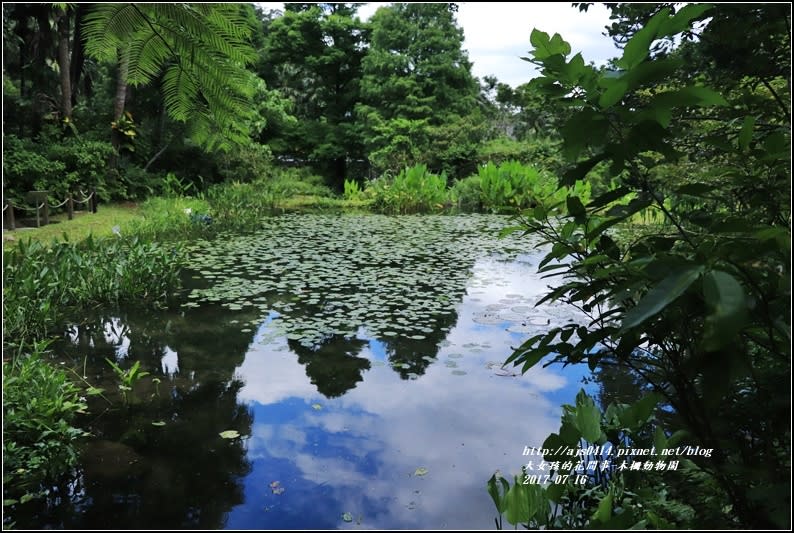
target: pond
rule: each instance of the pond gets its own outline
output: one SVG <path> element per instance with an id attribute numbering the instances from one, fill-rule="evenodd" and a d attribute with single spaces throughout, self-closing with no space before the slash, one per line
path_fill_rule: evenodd
<path id="1" fill-rule="evenodd" d="M 66 328 L 61 349 L 68 354 L 64 362 L 106 391 L 103 397 L 92 397 L 87 425 L 93 436 L 83 450 L 76 481 L 54 492 L 49 505 L 18 519 L 17 527 L 103 528 L 360 529 L 493 528 L 496 512 L 484 486 L 495 470 L 516 474 L 525 461 L 524 446 L 538 446 L 559 427 L 560 404 L 571 403 L 589 372 L 586 367 L 536 367 L 524 375 L 501 364 L 527 337 L 575 318 L 567 308 L 535 304 L 546 291 L 546 282 L 535 272 L 542 255 L 530 237 L 497 238 L 510 218 L 484 215 L 386 217 L 377 215 L 287 215 L 270 219 L 260 232 L 191 243 L 192 262 L 179 303 L 166 310 L 107 309 L 81 316 Z M 117 378 L 105 357 L 127 370 L 138 360 L 149 374 L 120 395 Z"/>

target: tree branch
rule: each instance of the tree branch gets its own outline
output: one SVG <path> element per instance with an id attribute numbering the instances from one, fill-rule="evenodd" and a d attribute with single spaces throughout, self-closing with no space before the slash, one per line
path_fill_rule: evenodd
<path id="1" fill-rule="evenodd" d="M 762 82 L 766 88 L 770 91 L 780 107 L 785 118 L 790 122 L 791 120 L 791 114 L 786 105 L 775 90 L 769 83 L 765 78 Z"/>

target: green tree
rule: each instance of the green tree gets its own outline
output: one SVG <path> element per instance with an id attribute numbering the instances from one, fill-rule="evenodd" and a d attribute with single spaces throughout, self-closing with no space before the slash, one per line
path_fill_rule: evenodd
<path id="1" fill-rule="evenodd" d="M 277 124 L 266 135 L 264 140 L 278 140 L 277 152 L 308 161 L 323 173 L 333 177 L 334 183 L 341 189 L 348 172 L 348 161 L 362 159 L 362 150 L 359 133 L 354 123 L 354 107 L 359 98 L 359 85 L 361 77 L 361 63 L 366 51 L 368 36 L 367 26 L 356 16 L 357 4 L 287 4 L 285 13 L 268 24 L 262 50 L 262 60 L 259 72 L 264 79 L 292 104 L 292 112 L 299 121 L 291 124 Z"/>
<path id="2" fill-rule="evenodd" d="M 356 110 L 364 132 L 365 143 L 370 161 L 377 171 L 396 171 L 407 164 L 425 163 L 435 170 L 458 175 L 469 171 L 480 134 L 481 119 L 477 104 L 478 85 L 470 70 L 471 64 L 462 48 L 463 30 L 457 26 L 454 16 L 454 4 L 394 4 L 379 9 L 372 18 L 372 42 L 363 64 L 363 77 L 361 85 L 361 103 Z"/>

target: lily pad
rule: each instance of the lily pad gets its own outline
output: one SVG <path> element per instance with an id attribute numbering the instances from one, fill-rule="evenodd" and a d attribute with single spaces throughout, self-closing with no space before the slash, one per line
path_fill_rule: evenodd
<path id="1" fill-rule="evenodd" d="M 428 469 L 424 467 L 419 467 L 415 470 L 414 475 L 417 476 L 425 476 L 427 473 L 428 475 Z"/>
<path id="2" fill-rule="evenodd" d="M 238 438 L 240 435 L 238 431 L 234 430 L 228 430 L 224 431 L 219 433 L 219 434 L 222 438 L 227 439 L 231 439 Z"/>
<path id="3" fill-rule="evenodd" d="M 352 522 L 353 518 L 353 516 L 351 513 L 347 512 L 345 512 L 342 516 L 343 521 L 348 522 Z"/>
<path id="4" fill-rule="evenodd" d="M 323 409 L 323 407 L 322 405 L 318 403 L 313 403 L 311 407 L 315 410 L 317 410 L 318 411 Z"/>
<path id="5" fill-rule="evenodd" d="M 152 426 L 159 427 L 165 426 L 167 424 L 163 421 L 155 421 L 151 423 Z"/>

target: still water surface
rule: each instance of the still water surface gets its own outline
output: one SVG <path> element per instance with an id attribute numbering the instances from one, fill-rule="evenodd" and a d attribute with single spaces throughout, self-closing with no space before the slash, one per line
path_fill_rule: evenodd
<path id="1" fill-rule="evenodd" d="M 523 446 L 538 446 L 559 427 L 560 404 L 572 402 L 588 372 L 586 367 L 536 367 L 524 375 L 501 364 L 527 337 L 575 318 L 564 308 L 534 305 L 546 291 L 546 282 L 535 273 L 542 254 L 528 237 L 497 238 L 508 218 L 493 216 L 410 217 L 293 215 L 275 218 L 262 232 L 193 244 L 194 268 L 188 274 L 180 305 L 159 312 L 113 309 L 81 317 L 66 329 L 67 363 L 86 372 L 89 381 L 107 390 L 106 399 L 93 398 L 88 426 L 94 436 L 83 452 L 77 481 L 64 490 L 60 503 L 18 522 L 18 527 L 268 529 L 493 528 L 495 511 L 484 485 L 495 470 L 516 474 L 524 462 Z M 150 375 L 140 380 L 124 402 L 105 357 L 128 369 L 137 360 Z M 219 432 L 238 431 L 239 438 L 223 439 Z"/>

